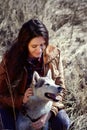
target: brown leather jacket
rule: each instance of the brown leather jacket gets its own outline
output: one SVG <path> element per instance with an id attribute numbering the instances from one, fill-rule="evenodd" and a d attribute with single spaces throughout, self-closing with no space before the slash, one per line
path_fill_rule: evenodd
<path id="1" fill-rule="evenodd" d="M 25 67 L 24 68 L 23 72 L 19 79 L 13 83 L 11 85 L 10 82 L 8 75 L 8 72 L 6 71 L 5 64 L 5 60 L 4 58 L 0 64 L 0 106 L 6 107 L 10 106 L 11 107 L 13 106 L 13 102 L 14 102 L 14 106 L 17 108 L 20 108 L 22 104 L 23 99 L 23 95 L 25 91 L 25 88 L 27 80 L 27 71 Z M 46 50 L 45 54 L 44 55 L 44 75 L 46 75 L 46 74 L 49 69 L 50 68 L 52 72 L 52 77 L 55 81 L 55 83 L 60 85 L 64 88 L 65 88 L 64 84 L 63 71 L 61 59 L 60 54 L 60 50 L 54 46 L 50 45 L 49 45 Z M 58 108 L 62 108 L 65 106 L 60 102 L 56 102 L 58 103 L 53 103 L 52 110 L 55 115 L 58 113 Z M 12 95 L 11 97 L 11 93 L 12 91 Z M 13 96 L 13 100 L 12 99 Z"/>

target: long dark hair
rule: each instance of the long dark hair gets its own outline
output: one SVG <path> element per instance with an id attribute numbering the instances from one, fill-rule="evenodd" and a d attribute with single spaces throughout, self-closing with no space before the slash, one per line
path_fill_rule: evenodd
<path id="1" fill-rule="evenodd" d="M 11 82 L 12 82 L 18 78 L 18 77 L 21 73 L 26 62 L 26 60 L 28 56 L 28 45 L 31 40 L 35 37 L 41 36 L 45 39 L 45 43 L 46 47 L 48 44 L 49 36 L 48 31 L 46 27 L 40 20 L 36 19 L 32 19 L 28 21 L 29 22 L 24 23 L 21 29 L 20 30 L 17 38 L 13 43 L 10 49 L 6 52 L 4 58 L 5 56 L 5 62 L 8 72 Z"/>

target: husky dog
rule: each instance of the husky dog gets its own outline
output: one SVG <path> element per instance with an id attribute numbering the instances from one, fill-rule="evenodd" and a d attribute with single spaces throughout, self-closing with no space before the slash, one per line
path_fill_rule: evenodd
<path id="1" fill-rule="evenodd" d="M 31 125 L 31 122 L 34 121 L 35 121 L 40 118 L 43 114 L 48 113 L 51 109 L 53 101 L 56 101 L 54 102 L 58 101 L 57 96 L 56 96 L 58 92 L 59 92 L 63 89 L 60 86 L 56 85 L 54 81 L 52 79 L 51 74 L 51 70 L 49 70 L 46 77 L 40 77 L 38 73 L 35 71 L 33 75 L 33 78 L 31 86 L 33 89 L 34 95 L 29 97 L 29 102 L 27 102 L 24 106 L 26 112 L 22 113 L 24 112 L 20 113 L 19 117 L 17 121 L 17 128 L 18 126 L 17 130 L 34 130 Z M 43 130 L 45 129 L 44 127 Z"/>

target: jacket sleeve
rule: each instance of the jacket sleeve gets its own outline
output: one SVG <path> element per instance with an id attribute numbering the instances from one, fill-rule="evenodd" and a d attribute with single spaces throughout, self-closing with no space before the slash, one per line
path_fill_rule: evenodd
<path id="1" fill-rule="evenodd" d="M 64 104 L 62 102 L 64 97 L 65 91 L 64 78 L 63 74 L 63 70 L 62 61 L 60 56 L 60 52 L 58 49 L 58 55 L 51 61 L 49 65 L 50 65 L 50 68 L 52 72 L 52 77 L 56 84 L 60 86 L 62 88 L 61 93 L 60 91 L 57 95 L 57 99 L 60 101 L 56 102 L 53 102 L 52 108 L 51 111 L 55 114 L 53 115 L 57 115 L 57 114 L 59 110 L 64 108 Z"/>
<path id="2" fill-rule="evenodd" d="M 0 64 L 0 106 L 8 107 L 7 106 L 13 107 L 13 103 L 16 108 L 20 108 L 21 104 L 22 104 L 23 96 L 18 94 L 18 91 L 17 93 L 16 89 L 9 88 L 12 86 L 8 86 L 6 78 L 6 74 L 3 63 L 2 61 Z M 12 91 L 12 95 L 11 93 Z"/>

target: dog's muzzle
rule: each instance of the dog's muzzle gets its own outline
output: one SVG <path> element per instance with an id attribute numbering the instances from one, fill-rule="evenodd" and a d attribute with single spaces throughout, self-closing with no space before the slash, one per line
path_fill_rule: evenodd
<path id="1" fill-rule="evenodd" d="M 59 100 L 57 96 L 58 95 L 56 95 L 53 93 L 46 92 L 45 95 L 46 97 L 56 102 L 60 101 Z M 60 85 L 57 89 L 58 93 L 61 93 L 63 89 Z"/>
<path id="2" fill-rule="evenodd" d="M 45 96 L 50 99 L 56 102 L 58 101 L 60 100 L 58 100 L 56 95 L 52 93 L 45 93 Z"/>

